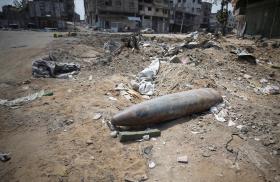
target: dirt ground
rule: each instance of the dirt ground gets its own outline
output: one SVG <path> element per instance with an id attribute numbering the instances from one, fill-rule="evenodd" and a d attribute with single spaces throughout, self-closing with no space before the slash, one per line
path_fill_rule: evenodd
<path id="1" fill-rule="evenodd" d="M 233 181 L 249 182 L 254 181 L 280 181 L 280 95 L 263 95 L 257 90 L 268 84 L 279 86 L 279 69 L 272 68 L 271 65 L 279 65 L 280 48 L 273 48 L 272 44 L 280 40 L 237 39 L 234 35 L 213 39 L 218 43 L 220 48 L 208 48 L 180 49 L 177 55 L 181 60 L 188 60 L 188 63 L 169 63 L 161 48 L 164 44 L 168 46 L 178 45 L 186 41 L 186 35 L 150 35 L 143 39 L 151 45 L 135 50 L 125 47 L 110 60 L 105 59 L 103 45 L 109 40 L 120 42 L 128 34 L 117 34 L 82 32 L 76 37 L 64 37 L 53 39 L 51 33 L 39 32 L 0 32 L 1 39 L 0 64 L 0 99 L 13 99 L 43 90 L 54 92 L 53 96 L 45 96 L 19 106 L 12 107 L 0 106 L 0 153 L 10 153 L 11 160 L 0 163 L 0 181 L 152 181 L 183 181 Z M 156 57 L 162 58 L 159 71 L 155 79 L 156 90 L 153 97 L 198 88 L 208 87 L 218 90 L 227 102 L 227 114 L 225 122 L 217 121 L 212 113 L 207 112 L 190 116 L 151 127 L 161 129 L 161 136 L 148 141 L 121 143 L 116 138 L 112 138 L 107 123 L 113 115 L 131 105 L 144 101 L 146 98 L 139 97 L 128 100 L 113 88 L 118 84 L 123 83 L 130 87 L 130 81 Z M 75 62 L 81 65 L 81 72 L 72 78 L 66 79 L 44 78 L 33 78 L 31 74 L 32 60 L 51 53 L 61 62 Z M 237 60 L 237 55 L 230 52 L 234 47 L 247 49 L 259 60 L 256 65 Z M 188 156 L 188 164 L 176 162 L 179 156 Z M 148 147 L 152 148 L 149 156 L 143 155 L 143 149 Z M 154 169 L 147 166 L 152 160 L 155 164 Z M 94 119 L 96 113 L 101 113 L 101 119 Z M 228 126 L 229 121 L 233 121 L 236 125 Z M 260 79 L 266 79 L 268 83 L 261 83 Z M 110 96 L 117 99 L 111 101 Z"/>

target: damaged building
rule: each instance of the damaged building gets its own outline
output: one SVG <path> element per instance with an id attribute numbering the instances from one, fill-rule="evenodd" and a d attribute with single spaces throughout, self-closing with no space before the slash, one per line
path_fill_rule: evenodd
<path id="1" fill-rule="evenodd" d="M 74 13 L 75 15 L 74 8 L 74 0 L 58 0 L 60 1 L 54 0 L 35 0 L 31 1 L 28 1 L 28 10 L 30 19 L 30 23 L 34 24 L 38 28 L 43 28 L 47 27 L 50 28 L 54 28 L 65 29 L 66 27 L 66 21 L 73 21 Z"/>
<path id="2" fill-rule="evenodd" d="M 86 0 L 84 1 L 85 7 L 85 17 L 88 24 L 91 25 L 102 28 L 106 29 L 110 29 L 115 32 L 119 31 L 130 30 L 136 29 L 139 25 L 140 18 L 135 16 L 136 15 L 138 14 L 138 0 L 114 0 L 116 1 L 110 0 Z"/>
<path id="3" fill-rule="evenodd" d="M 143 27 L 147 28 L 151 28 L 157 32 L 160 33 L 168 32 L 169 30 L 169 1 L 167 0 L 139 0 L 139 14 L 141 18 L 142 26 Z"/>
<path id="4" fill-rule="evenodd" d="M 233 0 L 232 3 L 234 7 L 234 14 L 236 18 L 237 24 L 237 34 L 242 37 L 244 34 L 253 35 L 260 35 L 266 37 L 273 37 L 280 36 L 280 0 Z"/>
<path id="5" fill-rule="evenodd" d="M 200 28 L 201 21 L 204 26 L 209 26 L 209 17 L 212 7 L 211 3 L 205 3 L 204 7 L 204 11 L 202 11 L 202 7 L 203 3 L 199 0 L 125 0 L 84 0 L 85 10 L 85 18 L 88 24 L 99 28 L 108 29 L 112 31 L 138 30 L 140 28 L 150 28 L 159 33 L 174 32 L 184 32 L 196 30 Z"/>
<path id="6" fill-rule="evenodd" d="M 201 20 L 201 12 L 202 4 L 201 0 L 173 0 L 171 1 L 170 2 L 170 31 L 173 32 L 184 32 L 198 30 L 200 26 Z"/>
<path id="7" fill-rule="evenodd" d="M 210 19 L 211 15 L 212 3 L 206 2 L 202 2 L 201 20 L 201 24 L 200 27 L 203 28 L 209 29 L 210 25 Z"/>

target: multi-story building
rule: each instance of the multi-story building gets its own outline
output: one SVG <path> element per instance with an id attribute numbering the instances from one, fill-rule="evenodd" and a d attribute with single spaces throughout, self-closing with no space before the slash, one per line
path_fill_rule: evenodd
<path id="1" fill-rule="evenodd" d="M 34 0 L 32 1 L 28 1 L 28 10 L 30 19 L 30 23 L 31 22 L 34 24 L 39 28 L 43 28 L 47 27 L 52 28 L 58 28 L 62 29 L 66 28 L 66 21 L 73 21 L 74 13 L 75 15 L 74 8 L 74 0 Z"/>
<path id="2" fill-rule="evenodd" d="M 141 18 L 142 26 L 143 27 L 147 28 L 151 28 L 154 30 L 159 33 L 168 32 L 169 30 L 169 1 L 167 0 L 139 0 L 139 14 Z"/>
<path id="3" fill-rule="evenodd" d="M 237 34 L 242 37 L 244 34 L 255 35 L 260 35 L 268 37 L 275 37 L 280 36 L 280 0 L 231 0 L 234 8 L 234 14 L 236 18 L 237 24 Z"/>
<path id="4" fill-rule="evenodd" d="M 206 2 L 202 2 L 201 20 L 201 24 L 200 26 L 201 28 L 205 28 L 208 29 L 210 25 L 210 19 L 212 7 L 212 3 Z"/>
<path id="5" fill-rule="evenodd" d="M 202 4 L 201 0 L 84 0 L 85 6 L 85 14 L 86 22 L 90 25 L 102 28 L 109 29 L 116 31 L 121 31 L 127 28 L 131 30 L 140 28 L 139 26 L 143 28 L 151 28 L 160 33 L 172 31 L 175 32 L 184 32 L 191 31 L 199 29 L 201 21 Z M 207 10 L 212 8 L 208 6 Z"/>
<path id="6" fill-rule="evenodd" d="M 85 17 L 88 24 L 99 27 L 116 31 L 121 31 L 127 29 L 136 29 L 139 25 L 140 18 L 135 16 L 138 14 L 138 0 L 84 0 L 85 8 Z"/>
<path id="7" fill-rule="evenodd" d="M 196 30 L 200 27 L 201 17 L 201 0 L 170 0 L 170 27 L 171 31 L 176 32 L 184 32 Z"/>

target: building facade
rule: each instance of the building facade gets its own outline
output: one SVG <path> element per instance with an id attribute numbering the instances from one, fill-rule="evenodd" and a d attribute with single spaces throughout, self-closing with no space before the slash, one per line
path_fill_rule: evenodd
<path id="1" fill-rule="evenodd" d="M 73 21 L 74 15 L 75 15 L 74 8 L 74 0 L 34 0 L 32 1 L 28 1 L 28 10 L 30 19 L 30 23 L 34 24 L 38 28 L 43 28 L 47 27 L 50 28 L 54 28 L 65 29 L 66 27 L 66 21 Z"/>
<path id="2" fill-rule="evenodd" d="M 122 31 L 126 29 L 130 30 L 135 29 L 136 29 L 138 25 L 140 24 L 131 17 L 135 17 L 138 13 L 138 0 L 86 0 L 84 1 L 85 7 L 85 17 L 88 24 L 106 29 L 110 29 L 114 31 Z"/>
<path id="3" fill-rule="evenodd" d="M 280 0 L 233 0 L 232 2 L 234 9 L 234 16 L 236 17 L 237 25 L 237 34 L 242 37 L 244 34 L 255 35 L 261 35 L 267 37 L 273 37 L 280 36 Z"/>
<path id="4" fill-rule="evenodd" d="M 202 7 L 203 3 L 199 0 L 84 0 L 85 8 L 85 17 L 86 21 L 89 25 L 116 31 L 122 31 L 126 29 L 132 30 L 142 28 L 151 28 L 159 33 L 172 32 L 184 32 L 198 30 L 203 19 L 202 16 Z M 212 5 L 208 2 L 205 6 L 205 17 L 207 20 L 203 23 L 208 24 Z"/>
<path id="5" fill-rule="evenodd" d="M 210 26 L 210 19 L 212 7 L 212 3 L 206 2 L 202 2 L 201 20 L 201 24 L 200 27 L 202 28 L 206 28 L 207 30 Z"/>
<path id="6" fill-rule="evenodd" d="M 170 3 L 170 28 L 171 32 L 184 32 L 198 30 L 200 26 L 201 20 L 201 12 L 202 4 L 201 0 L 171 0 Z"/>

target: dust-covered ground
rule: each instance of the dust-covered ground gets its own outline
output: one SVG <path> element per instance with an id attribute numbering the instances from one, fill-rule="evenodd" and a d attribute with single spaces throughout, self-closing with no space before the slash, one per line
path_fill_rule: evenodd
<path id="1" fill-rule="evenodd" d="M 124 47 L 115 55 L 108 58 L 103 48 L 104 43 L 110 40 L 120 42 L 128 34 L 113 34 L 80 32 L 77 37 L 66 37 L 58 38 L 35 52 L 24 47 L 9 48 L 0 59 L 2 64 L 12 69 L 0 68 L 1 79 L 0 88 L 0 99 L 13 99 L 43 90 L 54 93 L 50 96 L 45 96 L 19 106 L 9 107 L 0 105 L 0 152 L 10 153 L 11 160 L 0 163 L 0 181 L 180 181 L 280 181 L 280 117 L 279 94 L 263 94 L 262 89 L 269 85 L 279 86 L 279 67 L 280 49 L 277 45 L 277 40 L 238 39 L 234 36 L 216 37 L 208 34 L 200 35 L 196 41 L 204 43 L 208 40 L 213 40 L 217 46 L 200 46 L 190 49 L 181 45 L 190 41 L 186 35 L 175 36 L 169 35 L 151 35 L 143 37 L 139 50 Z M 106 123 L 119 111 L 147 99 L 139 94 L 128 100 L 115 90 L 116 85 L 122 83 L 131 88 L 130 83 L 138 73 L 150 64 L 154 57 L 161 58 L 160 68 L 155 80 L 155 94 L 150 98 L 177 92 L 206 87 L 218 90 L 226 101 L 224 122 L 218 121 L 212 113 L 207 112 L 190 116 L 151 127 L 160 129 L 162 132 L 160 137 L 148 141 L 120 143 L 118 139 L 110 137 L 110 131 Z M 32 78 L 31 73 L 32 59 L 49 54 L 55 56 L 59 62 L 75 62 L 82 66 L 79 74 L 68 79 L 42 78 Z M 244 48 L 257 58 L 257 64 L 252 64 L 244 60 L 238 60 L 237 55 L 231 52 L 236 48 Z M 166 56 L 166 49 L 178 46 L 178 50 L 170 56 Z M 188 156 L 188 164 L 177 163 L 177 157 Z M 182 63 L 170 63 L 169 58 L 176 54 Z M 18 48 L 27 56 L 22 58 L 17 56 Z M 150 148 L 149 155 L 143 155 L 143 149 Z M 13 61 L 5 58 L 6 54 L 12 55 Z M 147 167 L 150 162 L 156 163 L 154 168 Z M 97 113 L 102 114 L 101 118 L 96 118 Z M 20 70 L 20 77 L 16 70 Z"/>

